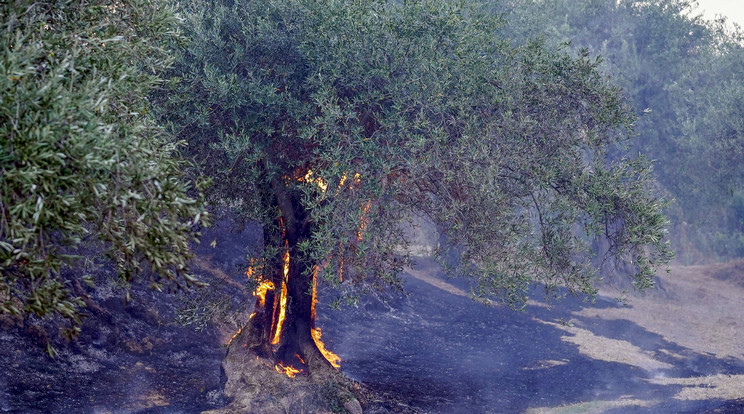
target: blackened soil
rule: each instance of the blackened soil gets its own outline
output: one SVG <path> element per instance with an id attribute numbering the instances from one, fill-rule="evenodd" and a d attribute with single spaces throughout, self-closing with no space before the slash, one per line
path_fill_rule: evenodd
<path id="1" fill-rule="evenodd" d="M 615 300 L 601 297 L 592 305 L 572 296 L 551 304 L 550 309 L 540 304 L 529 305 L 523 313 L 500 306 L 487 306 L 445 291 L 414 277 L 406 277 L 407 295 L 399 294 L 388 301 L 367 297 L 356 306 L 337 311 L 327 310 L 320 317 L 328 347 L 341 355 L 343 373 L 388 397 L 387 409 L 395 412 L 447 413 L 515 413 L 538 407 L 559 407 L 596 401 L 611 401 L 631 398 L 644 402 L 595 412 L 622 413 L 660 413 L 743 412 L 741 403 L 717 400 L 699 401 L 683 401 L 674 398 L 682 386 L 654 384 L 648 381 L 657 376 L 682 377 L 744 373 L 744 362 L 733 359 L 721 360 L 683 348 L 629 321 L 610 321 L 593 318 L 577 318 L 570 313 L 586 306 L 609 307 L 624 306 Z M 627 341 L 672 367 L 661 370 L 595 359 L 581 353 L 577 345 L 563 339 L 569 333 L 555 326 L 571 319 L 596 335 Z M 466 282 L 448 279 L 430 261 L 420 260 L 418 268 L 425 268 L 429 274 L 467 290 Z M 673 352 L 678 357 L 666 357 L 662 349 Z"/>
<path id="2" fill-rule="evenodd" d="M 409 275 L 406 279 L 407 294 L 395 293 L 384 299 L 366 296 L 357 306 L 320 312 L 320 322 L 327 347 L 342 356 L 342 370 L 348 377 L 365 383 L 379 398 L 372 396 L 366 413 L 516 413 L 539 407 L 562 407 L 597 401 L 637 400 L 641 402 L 597 411 L 579 408 L 572 412 L 639 413 L 744 413 L 744 400 L 687 401 L 676 399 L 681 385 L 662 385 L 649 380 L 661 377 L 690 377 L 720 374 L 743 375 L 744 363 L 737 359 L 720 359 L 678 345 L 628 320 L 614 320 L 577 316 L 573 312 L 587 306 L 604 307 L 624 306 L 601 296 L 593 306 L 571 296 L 546 308 L 543 303 L 533 303 L 523 312 L 480 304 Z M 92 297 L 99 309 L 90 313 L 78 342 L 63 343 L 48 325 L 0 319 L 0 412 L 25 413 L 194 413 L 224 405 L 220 364 L 225 355 L 225 331 L 219 329 L 221 315 L 248 311 L 253 298 L 241 288 L 247 246 L 257 246 L 256 229 L 237 230 L 229 223 L 225 222 L 206 235 L 198 253 L 203 263 L 200 274 L 213 288 L 189 294 L 163 295 L 139 287 L 132 290 L 133 301 L 124 304 L 121 293 L 99 288 Z M 559 327 L 574 323 L 600 337 L 627 341 L 665 365 L 657 369 L 593 358 L 581 352 L 579 346 L 566 340 L 570 333 Z M 447 280 L 432 262 L 421 260 L 418 269 L 467 292 L 467 280 Z M 43 344 L 51 337 L 60 354 L 55 360 L 46 356 Z M 208 316 L 209 322 L 199 331 L 200 322 L 182 316 Z M 220 308 L 206 309 L 208 303 L 221 303 Z M 104 267 L 101 281 L 107 280 Z"/>
<path id="3" fill-rule="evenodd" d="M 196 271 L 201 280 L 209 282 L 211 287 L 188 292 L 170 294 L 154 292 L 146 286 L 132 286 L 130 302 L 124 302 L 124 292 L 117 289 L 111 270 L 105 264 L 96 270 L 97 289 L 90 292 L 92 306 L 78 340 L 68 343 L 60 338 L 53 323 L 34 321 L 23 322 L 6 318 L 1 320 L 0 339 L 0 412 L 23 413 L 102 413 L 113 414 L 136 413 L 195 413 L 224 405 L 221 363 L 226 354 L 224 328 L 230 322 L 221 320 L 225 315 L 248 310 L 253 298 L 239 287 L 245 280 L 246 246 L 255 246 L 256 229 L 240 229 L 225 219 L 213 229 L 205 232 L 204 242 L 197 252 L 203 265 Z M 46 339 L 51 340 L 59 354 L 56 358 L 49 358 L 45 348 Z"/>

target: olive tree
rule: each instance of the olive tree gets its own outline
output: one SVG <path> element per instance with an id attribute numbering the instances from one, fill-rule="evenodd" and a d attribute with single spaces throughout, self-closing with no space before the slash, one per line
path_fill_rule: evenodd
<path id="1" fill-rule="evenodd" d="M 168 280 L 180 285 L 198 283 L 187 267 L 191 241 L 196 237 L 196 226 L 207 217 L 198 192 L 182 174 L 184 162 L 176 157 L 177 147 L 153 121 L 147 96 L 171 60 L 165 46 L 176 34 L 177 21 L 172 10 L 153 0 L 104 1 L 52 0 L 33 1 L 13 0 L 0 3 L 0 312 L 18 315 L 61 316 L 72 322 L 69 334 L 79 331 L 82 301 L 80 262 L 81 255 L 107 253 L 115 263 L 119 274 L 127 283 L 146 265 L 153 288 L 161 289 Z M 64 275 L 67 270 L 75 270 L 73 279 Z M 92 284 L 92 278 L 82 276 L 82 280 Z"/>
<path id="2" fill-rule="evenodd" d="M 345 292 L 399 285 L 399 273 L 410 257 L 406 226 L 412 216 L 423 216 L 444 230 L 460 256 L 451 272 L 473 277 L 477 295 L 501 298 L 515 305 L 525 302 L 528 288 L 535 283 L 593 294 L 597 275 L 589 264 L 591 239 L 601 234 L 609 237 L 612 253 L 631 262 L 637 271 L 633 279 L 639 288 L 652 287 L 655 268 L 669 259 L 670 251 L 663 240 L 666 220 L 660 212 L 665 201 L 651 195 L 650 164 L 642 157 L 608 161 L 604 154 L 632 138 L 633 114 L 620 95 L 596 69 L 600 61 L 582 55 L 575 58 L 535 41 L 519 48 L 496 35 L 501 22 L 476 2 L 452 0 L 403 1 L 281 0 L 190 0 L 184 6 L 186 41 L 177 60 L 173 87 L 160 106 L 164 116 L 216 182 L 213 196 L 264 227 L 264 250 L 252 260 L 248 272 L 257 287 L 256 311 L 231 348 L 231 354 L 252 353 L 309 372 L 327 366 L 316 341 L 314 322 L 316 284 L 327 283 Z"/>

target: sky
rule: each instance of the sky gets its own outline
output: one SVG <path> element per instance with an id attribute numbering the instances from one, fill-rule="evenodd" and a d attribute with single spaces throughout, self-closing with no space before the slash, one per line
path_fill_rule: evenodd
<path id="1" fill-rule="evenodd" d="M 744 28 L 744 0 L 698 0 L 699 6 L 698 11 L 703 13 L 703 16 L 707 19 L 712 19 L 719 14 L 726 16 L 730 20 L 737 23 Z"/>

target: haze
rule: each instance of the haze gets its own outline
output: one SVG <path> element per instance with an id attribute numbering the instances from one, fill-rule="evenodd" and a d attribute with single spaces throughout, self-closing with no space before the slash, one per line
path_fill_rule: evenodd
<path id="1" fill-rule="evenodd" d="M 698 0 L 699 6 L 697 10 L 702 13 L 706 19 L 713 19 L 717 15 L 722 15 L 741 26 L 744 26 L 744 3 L 739 1 L 725 0 Z"/>

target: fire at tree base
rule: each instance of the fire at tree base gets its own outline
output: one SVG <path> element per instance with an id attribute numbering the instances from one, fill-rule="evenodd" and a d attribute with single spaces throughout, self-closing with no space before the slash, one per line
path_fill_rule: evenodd
<path id="1" fill-rule="evenodd" d="M 230 345 L 227 355 L 222 364 L 222 369 L 225 377 L 224 394 L 231 401 L 228 406 L 206 412 L 206 414 L 263 413 L 308 412 L 327 414 L 337 412 L 342 407 L 349 413 L 360 414 L 369 397 L 367 392 L 358 384 L 350 380 L 329 365 L 320 353 L 308 352 L 307 366 L 312 367 L 310 374 L 304 372 L 293 376 L 280 372 L 272 360 L 260 357 L 248 347 L 252 337 L 248 331 L 237 335 Z"/>

